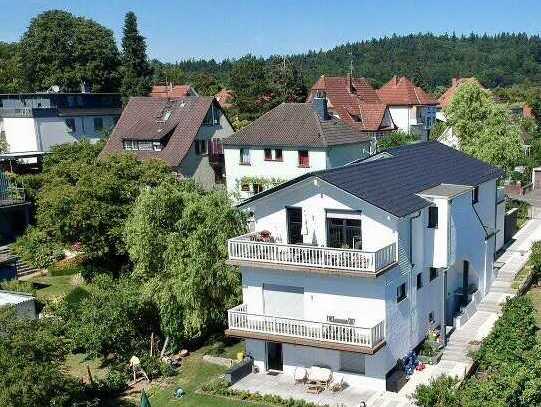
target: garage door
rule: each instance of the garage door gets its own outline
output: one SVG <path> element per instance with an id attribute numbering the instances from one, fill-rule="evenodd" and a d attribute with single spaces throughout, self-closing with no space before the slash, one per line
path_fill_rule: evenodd
<path id="1" fill-rule="evenodd" d="M 272 315 L 292 318 L 303 319 L 304 317 L 304 289 L 301 287 L 267 284 L 263 284 L 264 298 L 264 311 L 265 315 Z"/>

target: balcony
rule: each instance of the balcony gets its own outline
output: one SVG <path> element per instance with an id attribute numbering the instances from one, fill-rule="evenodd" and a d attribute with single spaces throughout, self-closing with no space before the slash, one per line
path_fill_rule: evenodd
<path id="1" fill-rule="evenodd" d="M 237 337 L 267 340 L 300 345 L 362 353 L 373 354 L 385 344 L 385 322 L 382 321 L 371 327 L 364 327 L 340 323 L 311 321 L 267 315 L 248 313 L 246 303 L 228 310 L 228 326 L 227 335 Z"/>
<path id="2" fill-rule="evenodd" d="M 344 249 L 303 245 L 299 245 L 257 241 L 258 232 L 243 235 L 229 240 L 228 244 L 230 264 L 239 264 L 243 262 L 258 263 L 262 265 L 269 264 L 294 266 L 332 272 L 337 271 L 364 275 L 369 274 L 375 277 L 390 266 L 397 262 L 396 244 L 392 243 L 376 251 L 364 251 L 353 249 Z"/>

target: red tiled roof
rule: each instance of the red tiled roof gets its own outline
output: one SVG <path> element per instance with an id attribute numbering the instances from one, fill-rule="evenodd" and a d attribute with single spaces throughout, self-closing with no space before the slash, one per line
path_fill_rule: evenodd
<path id="1" fill-rule="evenodd" d="M 233 98 L 233 94 L 231 90 L 223 89 L 215 95 L 215 98 L 218 103 L 222 109 L 227 109 L 233 106 L 232 102 Z"/>
<path id="2" fill-rule="evenodd" d="M 451 102 L 451 101 L 459 87 L 465 83 L 475 83 L 483 88 L 476 78 L 472 77 L 467 78 L 452 78 L 452 85 L 439 97 L 438 101 L 442 108 L 446 108 Z"/>
<path id="3" fill-rule="evenodd" d="M 404 105 L 437 105 L 438 101 L 428 94 L 421 88 L 416 86 L 407 78 L 403 76 L 393 76 L 393 78 L 379 89 L 377 91 L 379 98 L 386 104 L 391 106 Z"/>
<path id="4" fill-rule="evenodd" d="M 319 89 L 325 91 L 329 104 L 329 110 L 338 114 L 339 118 L 351 126 L 360 130 L 367 131 L 375 131 L 389 129 L 394 129 L 394 125 L 391 127 L 385 127 L 383 121 L 387 107 L 379 98 L 376 91 L 365 78 L 343 77 L 328 77 L 323 75 L 319 79 L 312 87 L 307 101 L 311 101 Z M 356 119 L 357 115 L 361 120 Z"/>
<path id="5" fill-rule="evenodd" d="M 190 148 L 213 101 L 213 97 L 202 97 L 188 96 L 188 97 L 169 99 L 161 97 L 131 97 L 99 157 L 124 151 L 123 146 L 123 140 L 156 140 L 169 139 L 161 151 L 132 151 L 139 159 L 147 159 L 154 158 L 163 160 L 173 167 L 179 166 Z M 170 112 L 166 120 L 166 112 Z"/>
<path id="6" fill-rule="evenodd" d="M 149 95 L 149 96 L 154 97 L 178 97 L 191 96 L 195 96 L 195 93 L 190 85 L 173 85 L 175 86 L 167 85 L 154 85 Z"/>

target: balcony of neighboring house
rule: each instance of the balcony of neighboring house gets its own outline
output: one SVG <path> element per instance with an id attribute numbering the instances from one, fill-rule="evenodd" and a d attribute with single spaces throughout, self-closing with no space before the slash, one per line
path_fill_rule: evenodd
<path id="1" fill-rule="evenodd" d="M 0 207 L 12 206 L 26 203 L 25 196 L 25 192 L 23 188 L 15 187 L 11 186 L 5 187 L 2 185 L 0 185 Z M 0 184 L 4 184 L 1 182 L 0 180 Z"/>
<path id="2" fill-rule="evenodd" d="M 365 277 L 376 277 L 397 263 L 397 250 L 396 243 L 385 245 L 374 251 L 368 251 L 355 248 L 359 247 L 355 242 L 355 237 L 350 235 L 352 244 L 348 246 L 339 240 L 329 239 L 330 246 L 320 246 L 305 244 L 280 243 L 267 231 L 250 233 L 228 240 L 229 263 L 236 265 L 248 265 L 262 267 L 279 268 L 285 270 L 298 270 L 325 273 L 335 273 L 353 275 Z"/>
<path id="3" fill-rule="evenodd" d="M 262 340 L 306 346 L 369 354 L 373 354 L 385 345 L 385 321 L 380 321 L 370 326 L 358 326 L 353 319 L 343 320 L 328 317 L 326 321 L 314 321 L 270 315 L 265 315 L 248 312 L 248 304 L 242 304 L 238 306 L 228 310 L 228 328 L 225 335 L 235 337 Z"/>
<path id="4" fill-rule="evenodd" d="M 220 139 L 212 139 L 208 141 L 208 148 L 209 162 L 213 165 L 218 165 L 223 166 L 224 162 L 224 154 L 223 145 Z"/>
<path id="5" fill-rule="evenodd" d="M 0 117 L 7 118 L 24 118 L 41 117 L 45 117 L 56 116 L 59 110 L 55 107 L 0 107 Z"/>

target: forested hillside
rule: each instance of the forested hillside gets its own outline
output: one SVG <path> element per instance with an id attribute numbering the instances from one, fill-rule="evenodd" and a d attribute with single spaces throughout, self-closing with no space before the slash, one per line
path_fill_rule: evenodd
<path id="1" fill-rule="evenodd" d="M 526 81 L 537 83 L 541 82 L 541 39 L 537 36 L 529 36 L 525 34 L 509 34 L 504 33 L 493 36 L 472 34 L 468 36 L 417 34 L 402 36 L 395 36 L 341 45 L 327 51 L 311 51 L 304 54 L 286 56 L 288 60 L 302 72 L 306 85 L 310 86 L 321 74 L 343 74 L 348 73 L 352 59 L 355 75 L 364 76 L 372 80 L 377 87 L 382 84 L 395 74 L 401 74 L 409 76 L 418 84 L 433 92 L 444 86 L 448 86 L 453 76 L 475 76 L 487 87 L 507 86 Z M 219 63 L 213 60 L 190 60 L 172 64 L 164 64 L 154 61 L 157 76 L 179 77 L 190 78 L 199 73 L 211 74 L 219 82 L 227 85 L 229 73 L 237 61 L 227 60 Z M 283 57 L 275 56 L 264 60 L 268 64 Z"/>

